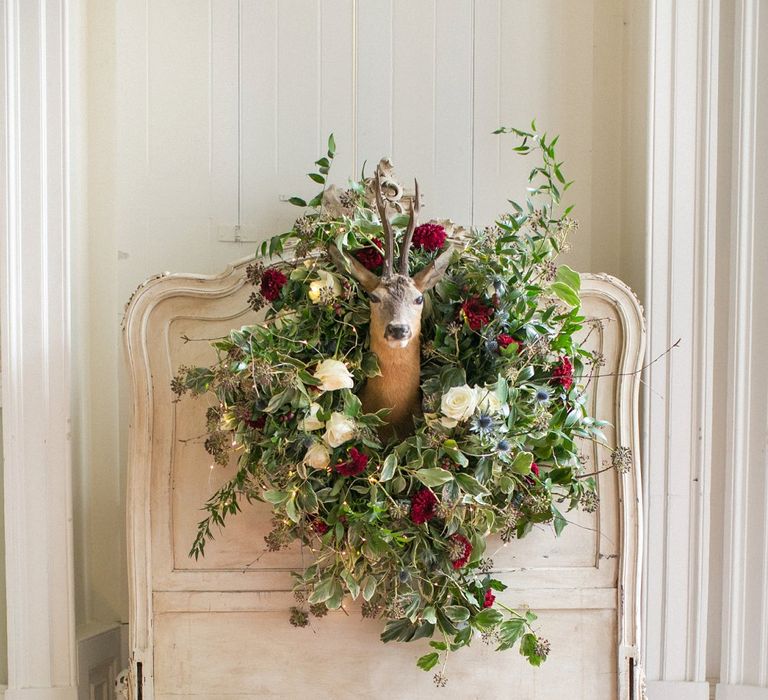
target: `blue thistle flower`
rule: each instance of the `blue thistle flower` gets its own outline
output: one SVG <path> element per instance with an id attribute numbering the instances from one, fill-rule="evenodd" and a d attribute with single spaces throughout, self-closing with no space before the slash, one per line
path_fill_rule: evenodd
<path id="1" fill-rule="evenodd" d="M 508 452 L 511 448 L 511 444 L 505 439 L 501 439 L 498 443 L 496 448 L 498 452 Z"/>
<path id="2" fill-rule="evenodd" d="M 550 397 L 549 392 L 542 388 L 537 390 L 535 396 L 535 400 L 540 403 L 545 403 L 549 401 Z"/>
<path id="3" fill-rule="evenodd" d="M 498 346 L 499 348 L 498 342 L 494 339 L 490 339 L 485 341 L 485 348 L 489 353 L 494 354 L 498 351 Z"/>
<path id="4" fill-rule="evenodd" d="M 483 434 L 491 432 L 495 427 L 495 421 L 489 414 L 481 414 L 480 415 L 473 417 L 470 428 L 471 431 Z"/>

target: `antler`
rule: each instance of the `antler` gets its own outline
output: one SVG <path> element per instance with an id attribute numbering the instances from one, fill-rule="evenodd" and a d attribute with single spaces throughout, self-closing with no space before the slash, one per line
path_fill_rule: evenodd
<path id="1" fill-rule="evenodd" d="M 412 241 L 413 234 L 415 229 L 418 218 L 420 204 L 419 199 L 419 193 L 418 182 L 414 179 L 415 189 L 415 195 L 411 202 L 411 208 L 410 217 L 406 233 L 404 239 L 399 264 L 399 273 L 408 277 L 409 271 L 408 259 Z"/>
<path id="2" fill-rule="evenodd" d="M 387 216 L 381 190 L 380 174 L 378 168 L 375 174 L 374 185 L 377 207 L 385 236 L 385 259 L 382 277 L 391 275 L 393 270 L 394 248 L 394 234 Z"/>

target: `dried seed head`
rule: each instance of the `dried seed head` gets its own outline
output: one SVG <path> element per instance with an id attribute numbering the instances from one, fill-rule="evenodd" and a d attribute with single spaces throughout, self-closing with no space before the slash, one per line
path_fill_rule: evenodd
<path id="1" fill-rule="evenodd" d="M 296 607 L 292 607 L 290 610 L 290 619 L 289 617 L 290 624 L 296 627 L 306 627 L 309 623 L 309 618 L 308 613 Z"/>

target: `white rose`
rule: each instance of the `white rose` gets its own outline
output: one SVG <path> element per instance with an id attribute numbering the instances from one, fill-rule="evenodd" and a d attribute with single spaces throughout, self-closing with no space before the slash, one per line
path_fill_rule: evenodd
<path id="1" fill-rule="evenodd" d="M 350 440 L 356 435 L 357 431 L 355 423 L 344 414 L 337 412 L 333 412 L 329 420 L 326 424 L 326 430 L 323 436 L 324 441 L 330 446 L 335 448 Z"/>
<path id="2" fill-rule="evenodd" d="M 484 413 L 493 414 L 500 413 L 505 407 L 499 399 L 494 389 L 490 389 L 483 387 L 475 386 L 475 390 L 477 397 L 477 408 Z"/>
<path id="3" fill-rule="evenodd" d="M 472 416 L 477 406 L 478 397 L 477 392 L 466 384 L 462 386 L 453 387 L 444 394 L 441 401 L 441 411 L 444 416 L 442 423 L 447 427 L 454 427 L 457 423 L 467 419 Z"/>
<path id="4" fill-rule="evenodd" d="M 318 403 L 312 402 L 309 408 L 309 412 L 300 425 L 301 429 L 308 431 L 312 431 L 320 429 L 324 427 L 324 423 L 317 418 L 317 414 L 321 407 Z"/>
<path id="5" fill-rule="evenodd" d="M 330 454 L 326 446 L 321 443 L 317 442 L 312 444 L 306 453 L 303 459 L 303 463 L 311 468 L 323 469 L 329 466 L 330 460 Z"/>
<path id="6" fill-rule="evenodd" d="M 331 391 L 344 388 L 353 388 L 354 384 L 354 379 L 344 363 L 338 360 L 328 359 L 319 364 L 313 376 L 322 382 L 319 388 L 323 391 Z"/>
<path id="7" fill-rule="evenodd" d="M 308 295 L 311 301 L 316 304 L 323 301 L 323 290 L 327 289 L 330 290 L 333 296 L 338 296 L 341 292 L 341 286 L 337 278 L 332 274 L 324 270 L 320 269 L 316 271 L 319 279 L 311 281 Z"/>

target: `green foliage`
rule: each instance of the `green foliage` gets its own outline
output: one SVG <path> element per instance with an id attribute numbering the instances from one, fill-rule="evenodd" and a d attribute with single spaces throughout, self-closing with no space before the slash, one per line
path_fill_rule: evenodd
<path id="1" fill-rule="evenodd" d="M 581 474 L 580 442 L 602 439 L 603 422 L 589 416 L 583 374 L 591 356 L 574 338 L 582 328 L 579 274 L 552 262 L 575 225 L 559 203 L 568 186 L 555 152 L 556 141 L 532 130 L 500 129 L 517 137 L 516 153 L 542 157 L 530 174 L 531 187 L 524 206 L 514 202 L 493 228 L 449 232 L 460 250 L 442 281 L 426 296 L 422 328 L 422 416 L 417 416 L 414 434 L 398 442 L 384 443 L 377 432 L 387 413 L 365 414 L 355 394 L 380 368 L 367 343 L 368 301 L 365 292 L 324 254 L 331 241 L 351 255 L 384 236 L 365 180 L 351 182 L 344 193 L 326 185 L 336 146 L 332 135 L 310 178 L 325 188 L 309 202 L 293 197 L 291 203 L 309 208 L 291 230 L 265 242 L 259 252 L 276 259 L 268 269 L 256 264 L 248 273 L 255 286 L 253 308 L 267 307 L 264 321 L 235 330 L 214 343 L 219 360 L 212 368 L 185 368 L 174 381 L 174 392 L 210 393 L 216 399 L 207 416 L 207 448 L 218 464 L 235 463 L 236 475 L 209 498 L 190 555 L 200 557 L 216 529 L 251 500 L 268 503 L 274 512 L 274 528 L 265 539 L 269 550 L 278 550 L 297 540 L 316 554 L 314 562 L 296 574 L 296 587 L 310 604 L 338 609 L 346 596 L 362 600 L 366 615 L 386 618 L 382 641 L 410 641 L 439 635 L 417 666 L 430 671 L 443 655 L 469 644 L 475 634 L 494 634 L 500 651 L 517 645 L 534 666 L 545 660 L 549 645 L 531 630 L 536 615 L 516 613 L 503 603 L 504 584 L 484 573 L 483 555 L 488 537 L 499 536 L 508 541 L 544 526 L 559 534 L 568 522 L 561 511 L 575 507 L 596 490 L 594 480 Z M 417 524 L 411 517 L 415 494 L 430 490 L 436 502 L 433 517 Z M 452 415 L 443 403 L 447 392 L 462 392 L 473 404 L 465 416 Z M 410 258 L 412 274 L 428 264 L 440 252 L 416 248 Z M 327 360 L 335 360 L 337 387 L 318 371 Z M 357 454 L 368 460 L 359 474 L 344 475 Z M 394 218 L 397 246 L 402 240 L 406 219 Z M 270 271 L 280 270 L 277 292 L 266 286 Z M 492 608 L 483 605 L 490 590 L 500 594 Z"/>

